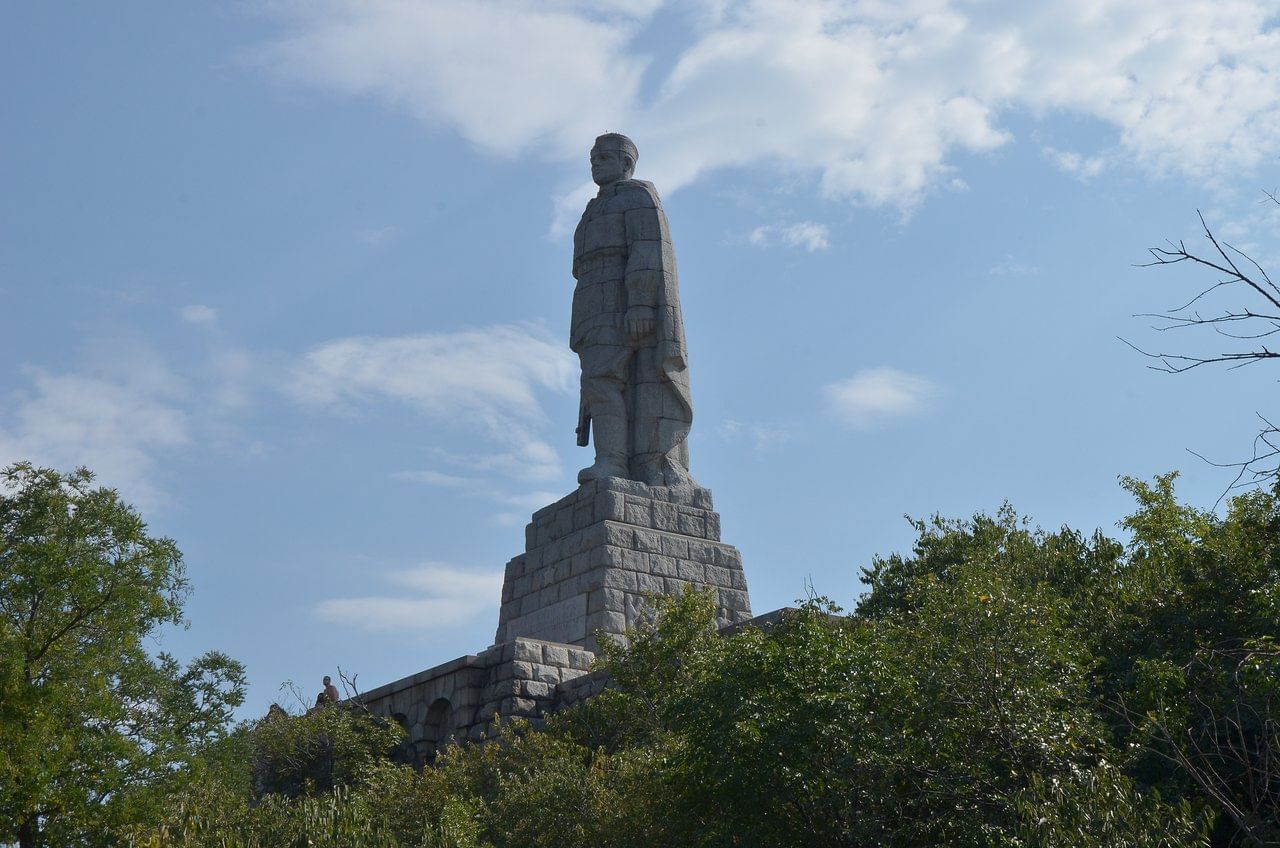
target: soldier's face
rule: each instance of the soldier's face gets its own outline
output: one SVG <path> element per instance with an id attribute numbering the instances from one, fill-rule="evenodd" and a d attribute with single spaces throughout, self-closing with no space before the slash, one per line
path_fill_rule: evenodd
<path id="1" fill-rule="evenodd" d="M 630 162 L 629 158 L 619 150 L 594 148 L 591 152 L 590 159 L 593 181 L 598 185 L 602 186 L 626 178 Z"/>

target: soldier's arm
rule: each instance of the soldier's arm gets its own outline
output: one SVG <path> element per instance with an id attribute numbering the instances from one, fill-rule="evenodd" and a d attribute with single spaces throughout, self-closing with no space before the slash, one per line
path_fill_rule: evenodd
<path id="1" fill-rule="evenodd" d="M 628 256 L 624 280 L 627 293 L 627 329 L 635 339 L 651 334 L 655 328 L 656 308 L 660 301 L 659 295 L 666 273 L 664 244 L 662 237 L 664 228 L 660 224 L 661 211 L 644 193 L 638 192 L 640 204 L 625 213 Z"/>

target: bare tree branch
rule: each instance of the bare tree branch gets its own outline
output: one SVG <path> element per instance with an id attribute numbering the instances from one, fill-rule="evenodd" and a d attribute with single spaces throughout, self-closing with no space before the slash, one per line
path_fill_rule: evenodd
<path id="1" fill-rule="evenodd" d="M 1204 256 L 1189 250 L 1183 241 L 1168 242 L 1168 246 L 1148 248 L 1152 260 L 1137 267 L 1159 267 L 1185 263 L 1213 270 L 1219 277 L 1180 306 L 1161 313 L 1143 313 L 1133 316 L 1154 320 L 1153 330 L 1159 332 L 1209 326 L 1218 338 L 1244 343 L 1243 348 L 1203 354 L 1147 350 L 1125 339 L 1120 340 L 1143 356 L 1155 361 L 1147 367 L 1170 374 L 1184 373 L 1206 365 L 1222 365 L 1229 370 L 1280 358 L 1280 351 L 1258 341 L 1280 334 L 1280 288 L 1261 265 L 1245 252 L 1217 238 L 1201 212 L 1197 211 L 1203 232 L 1213 249 Z M 1194 451 L 1189 451 L 1212 466 L 1237 469 L 1236 477 L 1218 499 L 1218 503 L 1231 491 L 1280 480 L 1280 430 L 1259 413 L 1264 426 L 1254 439 L 1252 457 L 1234 462 L 1214 462 Z M 1230 305 L 1215 313 L 1200 307 L 1212 297 L 1221 297 L 1224 292 L 1245 297 L 1246 303 Z M 1263 191 L 1270 202 L 1280 205 L 1280 193 Z"/>

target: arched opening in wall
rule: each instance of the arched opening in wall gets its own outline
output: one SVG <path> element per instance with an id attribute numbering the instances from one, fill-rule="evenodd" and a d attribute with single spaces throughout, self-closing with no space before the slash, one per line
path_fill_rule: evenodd
<path id="1" fill-rule="evenodd" d="M 390 753 L 392 761 L 403 765 L 416 765 L 415 758 L 415 751 L 411 736 L 411 729 L 408 718 L 403 712 L 393 712 L 391 718 L 404 729 L 405 733 L 403 738 Z"/>
<path id="2" fill-rule="evenodd" d="M 421 758 L 425 763 L 433 762 L 437 753 L 446 746 L 454 732 L 452 704 L 445 698 L 439 698 L 430 705 L 423 720 L 423 734 L 420 746 Z"/>

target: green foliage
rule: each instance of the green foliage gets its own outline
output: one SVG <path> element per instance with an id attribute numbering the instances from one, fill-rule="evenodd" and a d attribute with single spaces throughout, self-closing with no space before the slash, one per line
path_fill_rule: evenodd
<path id="1" fill-rule="evenodd" d="M 1148 483 L 1125 480 L 1139 507 L 1124 523 L 1130 541 L 1035 529 L 1006 506 L 994 516 L 921 522 L 913 555 L 877 559 L 865 573 L 871 590 L 850 616 L 825 599 L 813 598 L 766 627 L 717 634 L 710 594 L 654 598 L 657 616 L 602 652 L 614 688 L 536 727 L 516 720 L 485 746 L 450 747 L 422 772 L 386 761 L 399 729 L 336 707 L 264 720 L 207 748 L 208 765 L 191 765 L 159 828 L 128 830 L 132 844 L 154 846 L 299 845 L 638 848 L 642 846 L 855 846 L 988 848 L 1184 848 L 1274 843 L 1280 806 L 1280 553 L 1280 517 L 1275 496 L 1244 494 L 1221 517 L 1177 503 L 1171 475 Z"/>
<path id="2" fill-rule="evenodd" d="M 1212 845 L 1280 840 L 1280 707 L 1270 672 L 1280 628 L 1280 511 L 1275 495 L 1256 490 L 1232 499 L 1223 517 L 1178 503 L 1172 473 L 1150 483 L 1126 478 L 1121 482 L 1135 497 L 1139 508 L 1121 524 L 1131 534 L 1127 546 L 1095 534 L 1089 542 L 1069 529 L 1053 534 L 1031 529 L 1006 507 L 994 518 L 922 523 L 913 556 L 878 559 L 864 574 L 872 590 L 858 607 L 866 618 L 923 625 L 930 597 L 963 604 L 965 593 L 952 591 L 986 570 L 1001 590 L 971 586 L 996 604 L 1008 590 L 1022 597 L 1039 597 L 1059 614 L 1052 619 L 1036 615 L 1074 645 L 1074 672 L 1095 728 L 1102 728 L 1101 749 L 1134 786 L 1152 787 L 1173 804 L 1213 817 Z M 1005 634 L 1022 646 L 1035 633 Z"/>
<path id="3" fill-rule="evenodd" d="M 315 708 L 300 716 L 292 716 L 275 709 L 253 727 L 250 733 L 254 754 L 252 766 L 254 791 L 257 796 L 270 795 L 294 796 L 327 792 L 353 784 L 359 774 L 373 764 L 386 758 L 404 735 L 403 729 L 393 721 L 373 715 L 360 708 L 335 705 Z"/>
<path id="4" fill-rule="evenodd" d="M 143 643 L 162 625 L 179 623 L 186 587 L 179 550 L 171 540 L 149 536 L 141 517 L 111 489 L 95 488 L 87 469 L 64 474 L 20 463 L 0 472 L 0 840 L 17 840 L 24 846 L 91 840 L 117 822 L 153 814 L 157 787 L 170 781 L 173 770 L 222 736 L 232 711 L 243 699 L 244 674 L 239 664 L 218 652 L 207 653 L 183 668 L 169 655 L 150 656 Z"/>

